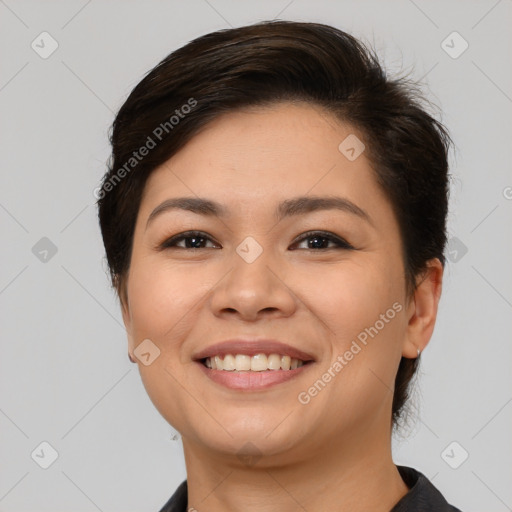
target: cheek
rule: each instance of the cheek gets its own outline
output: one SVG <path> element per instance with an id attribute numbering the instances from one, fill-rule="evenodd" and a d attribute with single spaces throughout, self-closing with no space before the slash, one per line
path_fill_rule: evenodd
<path id="1" fill-rule="evenodd" d="M 392 271 L 384 271 L 379 264 L 352 264 L 335 268 L 330 272 L 326 272 L 324 268 L 319 272 L 317 286 L 309 285 L 308 295 L 321 313 L 322 317 L 327 320 L 333 325 L 337 335 L 353 334 L 354 329 L 364 329 L 379 319 L 379 315 L 391 308 L 394 302 L 400 300 L 399 288 L 394 281 L 396 277 Z M 307 281 L 315 280 L 314 276 L 310 274 Z"/>
<path id="2" fill-rule="evenodd" d="M 188 272 L 172 269 L 164 262 L 151 262 L 149 258 L 137 260 L 133 258 L 128 283 L 128 291 L 133 329 L 136 345 L 145 339 L 150 339 L 160 350 L 159 356 L 148 366 L 139 363 L 139 372 L 147 393 L 156 408 L 169 423 L 179 430 L 184 427 L 179 419 L 181 414 L 186 412 L 191 406 L 189 396 L 183 390 L 184 374 L 180 357 L 181 339 L 185 337 L 193 318 L 192 310 L 206 291 L 193 284 L 202 282 L 193 271 Z"/>
<path id="3" fill-rule="evenodd" d="M 380 262 L 358 266 L 354 265 L 330 274 L 329 284 L 324 291 L 317 290 L 315 297 L 317 304 L 321 305 L 322 317 L 329 326 L 333 340 L 332 362 L 339 356 L 343 357 L 343 366 L 338 383 L 344 382 L 337 391 L 344 395 L 349 390 L 348 396 L 370 395 L 377 391 L 387 392 L 381 381 L 392 387 L 400 355 L 405 326 L 404 319 L 405 307 L 401 293 L 400 268 L 396 266 L 391 268 Z M 382 393 L 376 393 L 382 398 Z"/>
<path id="4" fill-rule="evenodd" d="M 194 306 L 207 291 L 203 281 L 193 269 L 171 268 L 163 262 L 152 261 L 148 259 L 140 262 L 135 261 L 131 266 L 128 288 L 133 323 L 135 330 L 149 338 L 162 339 L 170 331 Z"/>

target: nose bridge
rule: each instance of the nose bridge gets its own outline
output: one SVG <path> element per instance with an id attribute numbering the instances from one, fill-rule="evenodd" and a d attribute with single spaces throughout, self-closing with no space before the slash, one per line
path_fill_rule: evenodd
<path id="1" fill-rule="evenodd" d="M 278 262 L 274 259 L 275 252 L 270 247 L 265 247 L 257 241 L 255 237 L 247 236 L 236 247 L 230 262 L 231 269 L 213 294 L 212 305 L 215 315 L 225 311 L 237 311 L 240 315 L 254 318 L 259 312 L 264 310 L 281 311 L 282 314 L 289 315 L 294 307 L 294 300 L 293 295 L 279 277 Z"/>
<path id="2" fill-rule="evenodd" d="M 272 274 L 269 269 L 272 265 L 272 254 L 273 252 L 263 240 L 262 237 L 258 237 L 262 243 L 258 242 L 254 236 L 246 236 L 236 247 L 232 258 L 233 270 L 231 271 L 233 282 L 238 285 L 239 293 L 248 293 L 249 297 L 251 292 L 269 295 L 272 287 L 271 278 Z"/>

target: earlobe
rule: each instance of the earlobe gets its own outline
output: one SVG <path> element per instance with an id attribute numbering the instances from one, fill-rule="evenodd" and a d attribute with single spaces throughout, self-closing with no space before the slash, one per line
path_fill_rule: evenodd
<path id="1" fill-rule="evenodd" d="M 137 363 L 133 355 L 133 351 L 135 348 L 132 334 L 131 315 L 126 293 L 124 288 L 121 288 L 118 293 L 122 315 L 123 322 L 126 330 L 128 342 L 128 357 L 132 363 Z"/>
<path id="2" fill-rule="evenodd" d="M 136 363 L 136 359 L 134 358 L 133 353 L 135 346 L 133 341 L 133 337 L 131 333 L 131 329 L 130 331 L 127 325 L 126 333 L 127 331 L 128 345 L 128 356 L 130 360 L 132 363 Z"/>
<path id="3" fill-rule="evenodd" d="M 420 277 L 417 283 L 415 291 L 410 303 L 407 332 L 402 351 L 403 357 L 410 359 L 417 358 L 424 350 L 431 338 L 434 328 L 437 316 L 438 306 L 441 294 L 442 288 L 443 266 L 439 259 L 436 258 L 429 261 L 426 270 Z"/>

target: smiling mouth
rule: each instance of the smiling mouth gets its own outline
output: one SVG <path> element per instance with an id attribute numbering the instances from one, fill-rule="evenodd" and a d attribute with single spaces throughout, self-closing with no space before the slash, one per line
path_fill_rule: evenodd
<path id="1" fill-rule="evenodd" d="M 207 368 L 214 370 L 219 370 L 233 372 L 247 372 L 288 371 L 297 369 L 312 362 L 313 361 L 305 361 L 285 355 L 274 353 L 269 354 L 262 353 L 251 356 L 246 354 L 227 354 L 224 356 L 218 355 L 201 359 L 200 362 Z"/>

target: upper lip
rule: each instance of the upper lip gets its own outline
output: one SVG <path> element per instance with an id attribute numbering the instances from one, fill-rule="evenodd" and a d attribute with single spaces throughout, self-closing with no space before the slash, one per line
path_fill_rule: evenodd
<path id="1" fill-rule="evenodd" d="M 201 360 L 209 357 L 230 355 L 243 354 L 251 356 L 262 353 L 267 354 L 273 354 L 286 355 L 304 361 L 314 361 L 314 357 L 310 354 L 306 352 L 279 341 L 271 339 L 239 339 L 232 339 L 215 343 L 195 353 L 192 357 L 195 360 Z"/>

